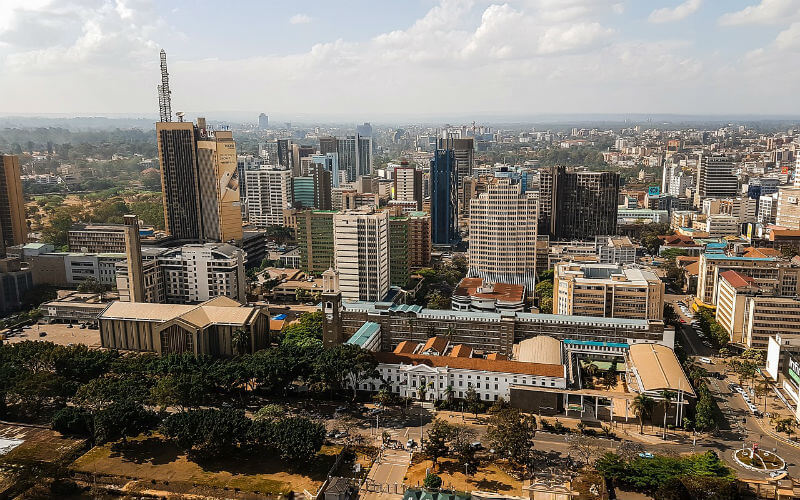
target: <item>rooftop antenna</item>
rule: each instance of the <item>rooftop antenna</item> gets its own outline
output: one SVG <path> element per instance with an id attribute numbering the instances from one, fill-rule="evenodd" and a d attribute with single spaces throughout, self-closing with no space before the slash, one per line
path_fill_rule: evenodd
<path id="1" fill-rule="evenodd" d="M 185 113 L 181 111 L 175 112 L 179 122 L 183 122 Z"/>
<path id="2" fill-rule="evenodd" d="M 169 80 L 167 68 L 166 55 L 165 51 L 161 48 L 160 55 L 161 85 L 157 86 L 158 94 L 160 121 L 163 122 L 172 122 L 171 101 L 171 92 L 169 86 Z"/>

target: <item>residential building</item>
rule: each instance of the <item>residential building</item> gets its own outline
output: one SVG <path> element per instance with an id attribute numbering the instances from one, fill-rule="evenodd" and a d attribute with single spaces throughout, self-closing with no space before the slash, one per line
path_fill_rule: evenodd
<path id="1" fill-rule="evenodd" d="M 267 312 L 260 307 L 246 306 L 226 297 L 218 297 L 196 305 L 156 304 L 124 302 L 112 302 L 99 316 L 101 346 L 105 348 L 162 354 L 175 354 L 190 353 L 198 356 L 203 355 L 218 357 L 240 354 L 234 342 L 234 332 L 241 329 L 249 335 L 249 344 L 245 352 L 254 352 L 269 346 L 269 317 Z"/>
<path id="2" fill-rule="evenodd" d="M 375 212 L 371 210 L 362 210 L 333 214 L 333 224 L 335 266 L 339 279 L 339 287 L 343 300 L 356 300 L 379 301 L 384 299 L 388 293 L 390 284 L 390 274 L 389 219 L 388 212 Z"/>
<path id="3" fill-rule="evenodd" d="M 413 166 L 409 166 L 408 162 L 404 160 L 399 168 L 394 169 L 394 199 L 401 202 L 413 203 L 414 207 L 411 211 L 420 211 L 422 208 L 422 171 Z"/>
<path id="4" fill-rule="evenodd" d="M 757 222 L 763 226 L 776 224 L 778 203 L 778 192 L 766 195 L 761 195 L 758 201 L 758 211 Z"/>
<path id="5" fill-rule="evenodd" d="M 263 166 L 259 169 L 246 171 L 247 198 L 250 223 L 258 227 L 278 226 L 284 223 L 284 209 L 291 207 L 293 200 L 291 186 L 291 171 L 284 169 L 268 166 Z"/>
<path id="6" fill-rule="evenodd" d="M 432 244 L 437 245 L 452 245 L 458 238 L 457 214 L 458 208 L 458 194 L 457 173 L 453 149 L 436 149 L 430 164 L 431 188 L 431 228 Z"/>
<path id="7" fill-rule="evenodd" d="M 784 227 L 791 230 L 800 230 L 800 187 L 781 187 L 778 192 L 776 215 L 775 223 L 780 226 Z"/>
<path id="8" fill-rule="evenodd" d="M 744 317 L 744 305 L 748 294 L 755 293 L 759 291 L 752 278 L 733 270 L 728 270 L 720 273 L 718 282 L 717 305 L 715 316 L 716 320 L 728 333 L 731 342 L 741 345 L 745 344 L 742 337 Z"/>
<path id="9" fill-rule="evenodd" d="M 741 233 L 741 225 L 736 217 L 729 215 L 717 214 L 719 215 L 712 215 L 707 217 L 705 230 L 710 238 L 717 238 L 727 236 L 739 236 Z"/>
<path id="10" fill-rule="evenodd" d="M 554 269 L 554 281 L 553 314 L 640 319 L 659 319 L 663 318 L 664 284 L 654 273 L 637 267 L 605 264 L 558 263 Z"/>
<path id="11" fill-rule="evenodd" d="M 0 230 L 2 238 L 0 249 L 0 257 L 5 256 L 5 249 L 11 246 L 26 244 L 28 239 L 28 228 L 26 220 L 25 204 L 22 188 L 21 174 L 18 155 L 0 155 L 0 166 L 3 170 L 0 174 Z"/>
<path id="12" fill-rule="evenodd" d="M 521 285 L 488 282 L 482 278 L 463 278 L 455 289 L 451 298 L 451 306 L 453 310 L 485 312 L 524 312 L 525 287 Z"/>
<path id="13" fill-rule="evenodd" d="M 743 342 L 747 347 L 758 349 L 767 349 L 770 337 L 777 335 L 785 339 L 800 339 L 800 301 L 797 296 L 785 297 L 765 295 L 754 295 L 746 297 L 744 307 L 744 316 L 742 332 Z"/>
<path id="14" fill-rule="evenodd" d="M 636 253 L 638 246 L 632 243 L 629 237 L 625 236 L 620 237 L 616 236 L 597 236 L 595 239 L 595 247 L 597 258 L 597 262 L 603 264 L 616 264 L 621 265 L 634 264 L 636 260 Z"/>
<path id="15" fill-rule="evenodd" d="M 535 192 L 524 192 L 522 184 L 510 178 L 496 178 L 489 184 L 486 192 L 471 200 L 469 224 L 470 243 L 468 251 L 469 267 L 469 274 L 493 282 L 523 285 L 532 291 L 536 279 L 538 200 Z"/>
<path id="16" fill-rule="evenodd" d="M 246 280 L 244 268 L 244 251 L 227 243 L 207 243 L 205 244 L 190 244 L 172 248 L 148 248 L 142 250 L 142 269 L 146 301 L 186 304 L 202 302 L 218 296 L 225 296 L 240 302 L 246 302 Z M 130 278 L 127 266 L 117 265 L 116 280 L 121 297 L 129 295 L 122 290 L 130 290 Z"/>
<path id="17" fill-rule="evenodd" d="M 730 156 L 715 154 L 707 154 L 705 153 L 700 156 L 698 163 L 698 173 L 696 181 L 695 201 L 695 205 L 699 207 L 703 199 L 710 197 L 713 198 L 722 198 L 735 197 L 738 192 L 738 180 L 733 170 L 733 160 Z"/>

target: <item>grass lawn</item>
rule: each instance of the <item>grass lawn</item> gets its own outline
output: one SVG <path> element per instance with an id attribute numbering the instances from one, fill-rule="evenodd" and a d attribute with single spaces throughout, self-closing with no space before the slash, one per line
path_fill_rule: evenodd
<path id="1" fill-rule="evenodd" d="M 439 459 L 436 471 L 431 471 L 442 478 L 444 486 L 460 491 L 471 491 L 475 490 L 490 491 L 519 496 L 523 495 L 522 482 L 513 478 L 501 470 L 496 463 L 488 462 L 482 462 L 476 474 L 466 477 L 464 469 L 455 459 Z M 419 460 L 415 457 L 414 462 L 408 470 L 405 481 L 406 486 L 415 486 L 423 482 L 427 469 L 432 467 L 432 460 Z"/>
<path id="2" fill-rule="evenodd" d="M 157 488 L 185 492 L 206 487 L 265 493 L 284 493 L 290 491 L 301 492 L 305 489 L 313 493 L 320 487 L 341 448 L 325 445 L 315 459 L 305 464 L 289 464 L 275 456 L 254 457 L 247 455 L 229 457 L 219 460 L 211 460 L 198 463 L 191 460 L 158 434 L 147 436 L 143 435 L 124 443 L 108 444 L 94 448 L 76 460 L 71 468 L 80 472 L 130 478 L 141 481 L 141 489 L 154 488 L 152 481 L 157 481 Z"/>

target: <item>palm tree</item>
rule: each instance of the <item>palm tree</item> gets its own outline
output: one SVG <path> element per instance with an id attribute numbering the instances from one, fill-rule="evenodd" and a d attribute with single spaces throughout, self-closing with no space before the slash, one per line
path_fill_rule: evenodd
<path id="1" fill-rule="evenodd" d="M 650 414 L 654 405 L 654 401 L 649 397 L 643 394 L 638 394 L 632 401 L 631 406 L 635 416 L 639 419 L 640 427 L 640 434 L 643 434 L 643 419 Z"/>
<path id="2" fill-rule="evenodd" d="M 249 333 L 245 330 L 240 328 L 235 330 L 232 335 L 232 346 L 237 355 L 243 355 L 249 351 L 250 343 L 250 337 Z"/>
<path id="3" fill-rule="evenodd" d="M 663 426 L 663 430 L 662 439 L 666 440 L 666 426 L 667 414 L 670 407 L 673 399 L 675 395 L 672 391 L 667 390 L 663 390 L 661 394 L 662 395 L 664 411 Z"/>

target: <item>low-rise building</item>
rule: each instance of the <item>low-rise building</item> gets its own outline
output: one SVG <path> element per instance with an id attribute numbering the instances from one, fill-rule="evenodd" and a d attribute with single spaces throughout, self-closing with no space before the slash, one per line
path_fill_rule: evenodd
<path id="1" fill-rule="evenodd" d="M 93 324 L 97 324 L 99 315 L 108 307 L 110 300 L 104 299 L 103 294 L 91 293 L 83 293 L 71 291 L 59 291 L 56 299 L 41 304 L 39 308 L 42 312 L 45 319 L 51 322 L 77 323 L 82 322 Z"/>
<path id="2" fill-rule="evenodd" d="M 196 355 L 227 356 L 238 354 L 233 335 L 238 329 L 247 332 L 249 342 L 245 352 L 253 352 L 268 347 L 269 315 L 263 308 L 243 305 L 226 297 L 218 297 L 196 305 L 135 303 L 131 302 L 112 302 L 99 316 L 101 344 L 104 348 L 164 354 L 192 353 Z"/>
<path id="3" fill-rule="evenodd" d="M 646 319 L 659 319 L 663 318 L 664 284 L 654 273 L 637 267 L 602 264 L 560 263 L 554 268 L 554 281 L 553 314 Z"/>
<path id="4" fill-rule="evenodd" d="M 525 287 L 521 285 L 488 282 L 482 278 L 463 278 L 451 296 L 451 307 L 455 310 L 468 311 L 499 312 L 503 311 L 520 312 L 524 311 Z"/>
<path id="5" fill-rule="evenodd" d="M 741 233 L 741 225 L 738 219 L 730 215 L 718 214 L 708 216 L 706 220 L 706 231 L 711 238 L 717 238 L 727 236 L 739 236 Z"/>
<path id="6" fill-rule="evenodd" d="M 635 263 L 636 257 L 637 245 L 633 244 L 629 237 L 625 236 L 618 237 L 616 236 L 597 236 L 595 239 L 595 245 L 598 262 L 602 264 L 617 264 L 622 265 Z"/>

